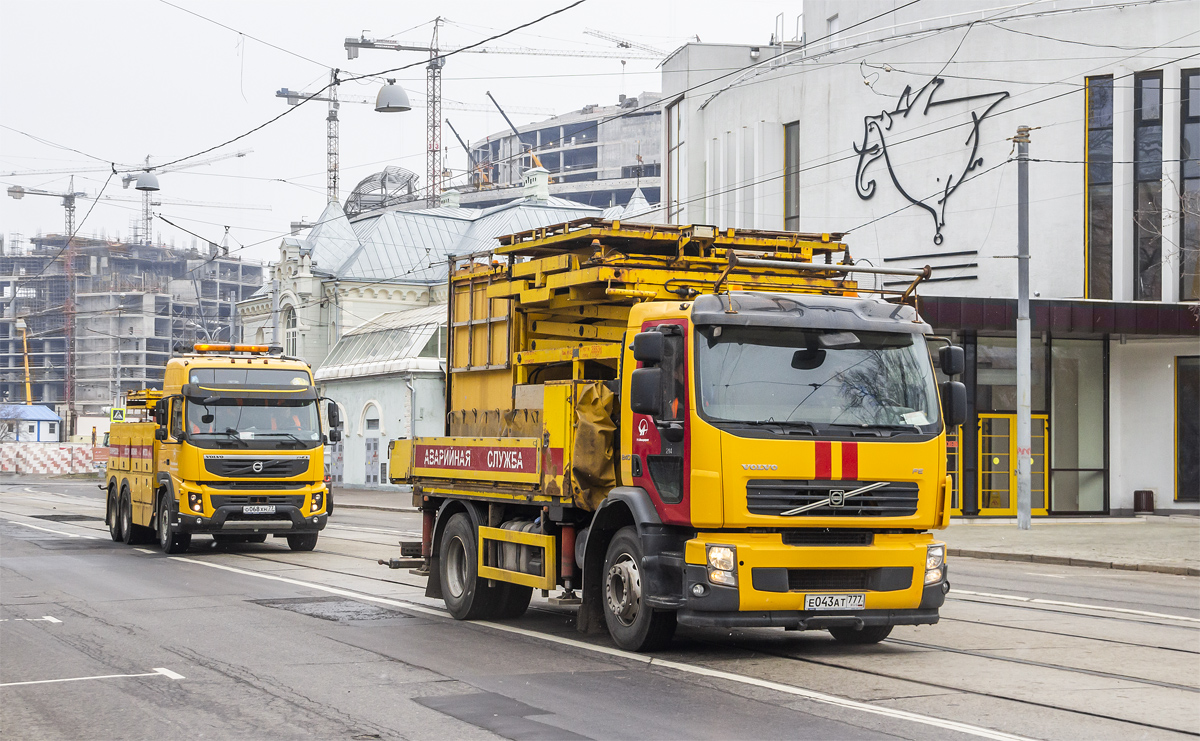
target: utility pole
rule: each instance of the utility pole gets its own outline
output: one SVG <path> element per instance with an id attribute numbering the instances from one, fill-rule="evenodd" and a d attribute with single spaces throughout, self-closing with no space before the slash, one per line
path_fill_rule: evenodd
<path id="1" fill-rule="evenodd" d="M 272 281 L 272 345 L 276 346 L 280 345 L 279 310 L 279 292 L 280 282 L 276 276 Z M 278 271 L 278 265 L 274 270 Z"/>
<path id="2" fill-rule="evenodd" d="M 25 405 L 32 405 L 31 383 L 27 331 L 27 323 L 19 317 L 16 322 L 16 329 L 20 331 L 22 336 L 24 363 Z"/>
<path id="3" fill-rule="evenodd" d="M 1018 288 L 1018 307 L 1016 323 L 1017 349 L 1017 502 L 1018 527 L 1021 531 L 1031 528 L 1031 347 L 1029 303 L 1029 230 L 1028 153 L 1030 127 L 1019 126 L 1014 140 L 1017 147 L 1018 228 L 1017 232 Z"/>
<path id="4" fill-rule="evenodd" d="M 442 125 L 442 69 L 445 63 L 438 49 L 438 32 L 443 20 L 440 16 L 433 21 L 433 34 L 429 52 L 430 56 L 427 74 L 427 184 L 428 190 L 426 200 L 427 207 L 432 208 L 439 206 L 443 180 L 443 172 L 441 152 Z"/>

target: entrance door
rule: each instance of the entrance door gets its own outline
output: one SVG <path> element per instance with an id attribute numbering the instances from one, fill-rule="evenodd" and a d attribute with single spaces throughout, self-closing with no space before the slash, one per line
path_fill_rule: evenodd
<path id="1" fill-rule="evenodd" d="M 1012 414 L 979 414 L 979 500 L 980 514 L 987 516 L 1017 516 L 1017 477 L 1016 472 L 1017 450 L 1017 416 Z M 1031 510 L 1034 515 L 1047 515 L 1047 499 L 1045 470 L 1048 415 L 1033 414 L 1031 420 L 1032 467 L 1031 472 Z"/>
<path id="2" fill-rule="evenodd" d="M 365 438 L 365 463 L 366 467 L 365 478 L 365 484 L 379 484 L 379 438 Z"/>

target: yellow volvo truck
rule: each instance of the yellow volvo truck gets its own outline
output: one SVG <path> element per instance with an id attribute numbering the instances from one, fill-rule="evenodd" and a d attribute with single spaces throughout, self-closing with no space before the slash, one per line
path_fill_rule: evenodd
<path id="1" fill-rule="evenodd" d="M 282 356 L 279 348 L 261 345 L 196 344 L 191 348 L 178 347 L 165 368 L 164 389 L 133 392 L 127 396 L 127 421 L 112 424 L 108 437 L 110 453 L 104 487 L 107 493 L 106 519 L 112 539 L 130 544 L 157 541 L 167 554 L 186 551 L 194 534 L 206 534 L 225 542 L 264 542 L 269 535 L 286 538 L 291 550 L 313 550 L 331 507 L 324 471 L 324 443 L 341 439 L 336 404 L 328 405 L 328 434 L 323 433 L 319 412 L 319 401 L 309 366 L 301 360 Z"/>
<path id="2" fill-rule="evenodd" d="M 915 287 L 931 271 L 856 267 L 841 235 L 719 230 L 708 226 L 653 226 L 586 220 L 501 238 L 494 252 L 451 259 L 446 431 L 443 437 L 394 440 L 390 445 L 391 480 L 413 484 L 413 502 L 425 515 L 421 548 L 430 596 L 442 598 L 456 619 L 514 617 L 526 610 L 533 589 L 564 590 L 554 601 L 577 604 L 581 631 L 608 630 L 619 647 L 651 650 L 669 642 L 676 625 L 826 629 L 840 642 L 867 643 L 882 641 L 895 625 L 935 623 L 949 585 L 943 547 L 930 533 L 949 524 L 946 434 L 965 416 L 965 388 L 948 378 L 962 372 L 963 351 L 946 343 L 937 349 L 916 308 Z M 851 277 L 879 273 L 881 288 L 867 293 Z M 418 555 L 413 543 L 401 555 Z"/>

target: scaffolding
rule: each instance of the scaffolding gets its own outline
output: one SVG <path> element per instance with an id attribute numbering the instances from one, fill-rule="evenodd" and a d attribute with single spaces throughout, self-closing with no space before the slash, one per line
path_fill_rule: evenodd
<path id="1" fill-rule="evenodd" d="M 31 239 L 31 245 L 18 253 L 0 255 L 0 401 L 25 402 L 24 365 L 26 352 L 15 324 L 21 318 L 27 325 L 32 401 L 56 406 L 63 419 L 103 415 L 125 392 L 161 386 L 163 369 L 175 342 L 229 341 L 235 333 L 236 302 L 249 297 L 262 286 L 263 266 L 219 254 L 215 244 L 203 251 L 75 237 L 69 249 L 64 235 L 51 235 Z"/>

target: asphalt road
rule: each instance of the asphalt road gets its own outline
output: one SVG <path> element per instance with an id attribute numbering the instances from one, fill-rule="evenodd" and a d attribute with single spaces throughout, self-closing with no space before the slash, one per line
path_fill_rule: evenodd
<path id="1" fill-rule="evenodd" d="M 641 656 L 616 650 L 605 638 L 579 636 L 570 611 L 537 599 L 524 618 L 500 623 L 457 623 L 423 593 L 423 578 L 376 565 L 375 560 L 398 556 L 396 541 L 419 538 L 417 514 L 339 509 L 313 553 L 291 553 L 283 540 L 224 548 L 198 536 L 190 553 L 175 557 L 111 542 L 103 523 L 103 500 L 93 483 L 0 479 L 0 735 L 7 739 L 378 738 L 644 739 L 687 738 L 939 739 L 946 738 L 1178 738 L 1200 734 L 1200 580 L 1190 577 L 962 559 L 951 561 L 952 592 L 937 626 L 900 627 L 880 646 L 850 647 L 837 644 L 824 632 L 680 630 L 670 651 Z"/>

